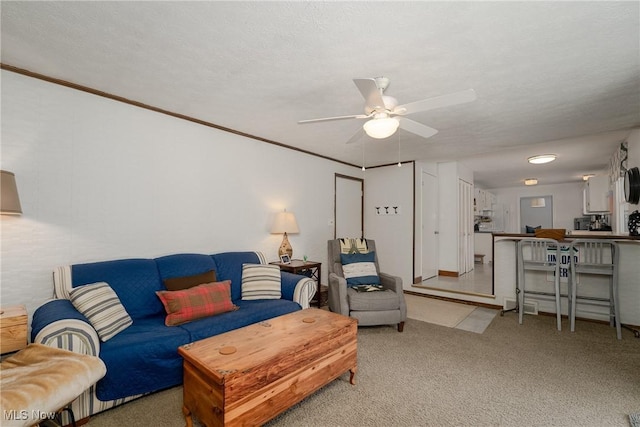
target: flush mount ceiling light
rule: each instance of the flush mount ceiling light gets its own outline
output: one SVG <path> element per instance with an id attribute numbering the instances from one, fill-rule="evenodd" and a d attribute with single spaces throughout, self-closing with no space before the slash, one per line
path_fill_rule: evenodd
<path id="1" fill-rule="evenodd" d="M 533 178 L 529 178 L 524 180 L 525 185 L 529 186 L 533 185 L 537 185 L 538 181 L 537 179 Z"/>
<path id="2" fill-rule="evenodd" d="M 386 116 L 386 114 L 382 114 L 383 117 L 379 118 L 375 118 L 366 122 L 363 126 L 364 131 L 372 138 L 381 139 L 387 138 L 395 133 L 399 126 L 399 123 L 397 119 Z"/>
<path id="3" fill-rule="evenodd" d="M 543 164 L 548 163 L 555 160 L 557 156 L 554 154 L 545 154 L 543 155 L 539 155 L 530 157 L 527 159 L 529 163 L 534 164 Z"/>

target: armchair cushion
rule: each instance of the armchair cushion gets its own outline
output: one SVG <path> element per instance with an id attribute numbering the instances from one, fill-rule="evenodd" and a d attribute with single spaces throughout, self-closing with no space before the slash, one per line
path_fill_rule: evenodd
<path id="1" fill-rule="evenodd" d="M 380 284 L 380 279 L 378 275 L 375 263 L 375 253 L 374 251 L 366 253 L 340 254 L 342 265 L 342 270 L 348 286 L 371 284 Z"/>
<path id="2" fill-rule="evenodd" d="M 371 292 L 359 292 L 352 288 L 347 289 L 347 296 L 349 303 L 349 307 L 351 311 L 374 311 L 397 310 L 400 308 L 400 300 L 397 294 L 390 290 Z"/>
<path id="3" fill-rule="evenodd" d="M 87 318 L 98 334 L 102 342 L 105 342 L 117 334 L 130 326 L 133 322 L 117 295 L 111 288 L 108 283 L 103 282 L 75 287 L 70 293 L 70 300 L 74 307 Z"/>
<path id="4" fill-rule="evenodd" d="M 365 253 L 369 252 L 369 248 L 366 239 L 358 238 L 343 238 L 339 240 L 341 253 L 347 254 L 352 253 Z"/>

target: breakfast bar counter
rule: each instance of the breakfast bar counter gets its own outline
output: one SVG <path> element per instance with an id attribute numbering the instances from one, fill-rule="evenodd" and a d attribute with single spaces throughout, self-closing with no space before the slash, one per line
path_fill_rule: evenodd
<path id="1" fill-rule="evenodd" d="M 614 240 L 618 245 L 620 252 L 618 274 L 618 285 L 620 305 L 621 323 L 629 325 L 640 326 L 640 236 L 614 235 L 607 233 L 599 233 L 572 231 L 561 240 L 560 244 L 569 244 L 572 240 L 580 238 L 593 239 L 605 239 Z M 517 272 L 516 259 L 517 242 L 524 238 L 534 238 L 534 234 L 502 233 L 494 233 L 492 249 L 493 254 L 493 278 L 494 294 L 499 301 L 506 300 L 515 301 L 516 297 Z M 599 276 L 586 276 L 580 278 L 580 290 L 586 295 L 597 297 L 607 297 L 609 288 L 603 281 L 607 278 Z M 578 317 L 605 321 L 609 320 L 609 305 L 588 304 L 578 305 L 576 313 Z M 556 313 L 554 298 L 539 297 L 527 295 L 527 300 L 537 302 L 538 310 L 542 312 Z M 539 274 L 533 278 L 534 286 L 548 289 L 549 278 Z M 561 275 L 561 294 L 567 295 L 567 278 Z M 567 298 L 562 297 L 562 314 L 567 315 Z"/>

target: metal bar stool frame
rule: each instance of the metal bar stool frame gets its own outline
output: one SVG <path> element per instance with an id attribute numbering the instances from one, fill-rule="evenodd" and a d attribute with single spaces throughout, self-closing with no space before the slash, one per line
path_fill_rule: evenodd
<path id="1" fill-rule="evenodd" d="M 570 246 L 571 255 L 569 281 L 569 307 L 570 331 L 575 332 L 575 324 L 577 296 L 577 274 L 588 274 L 609 276 L 609 298 L 589 298 L 589 299 L 609 302 L 609 315 L 610 325 L 616 327 L 617 338 L 622 339 L 619 308 L 618 283 L 619 250 L 616 241 L 605 239 L 575 239 Z M 579 257 L 574 256 L 574 252 L 577 248 Z"/>
<path id="2" fill-rule="evenodd" d="M 519 290 L 518 294 L 519 316 L 519 323 L 523 324 L 524 308 L 524 299 L 526 291 L 525 271 L 545 271 L 554 273 L 554 291 L 556 306 L 557 330 L 561 331 L 561 305 L 560 282 L 560 245 L 557 240 L 546 238 L 525 238 L 518 241 L 518 276 Z M 530 256 L 526 258 L 524 251 L 526 247 L 530 248 Z M 528 291 L 531 294 L 542 294 L 547 295 L 550 293 Z M 549 253 L 554 254 L 556 259 L 550 260 L 548 257 Z"/>

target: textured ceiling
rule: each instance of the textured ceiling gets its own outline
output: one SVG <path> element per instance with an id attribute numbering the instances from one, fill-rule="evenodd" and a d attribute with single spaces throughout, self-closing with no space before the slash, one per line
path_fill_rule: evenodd
<path id="1" fill-rule="evenodd" d="M 474 170 L 477 183 L 487 188 L 521 185 L 524 178 L 536 176 L 542 185 L 579 180 L 582 174 L 606 168 L 611 153 L 632 127 L 640 126 L 640 2 L 34 2 L 1 2 L 2 63 L 78 84 L 357 165 L 376 165 L 406 160 L 444 161 L 459 160 Z M 475 102 L 410 115 L 412 119 L 439 130 L 436 135 L 426 140 L 402 130 L 384 141 L 365 138 L 354 144 L 345 144 L 364 122 L 351 120 L 299 125 L 297 120 L 363 113 L 363 99 L 351 79 L 386 76 L 392 80 L 387 92 L 402 104 L 471 88 L 478 94 Z M 560 157 L 550 165 L 534 169 L 525 163 L 526 156 L 552 151 Z"/>

